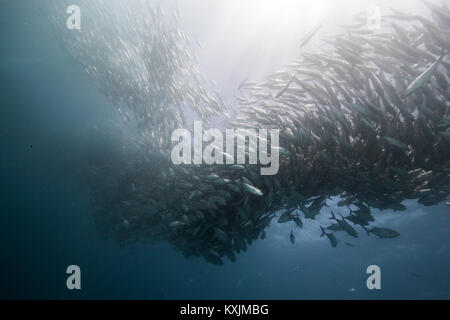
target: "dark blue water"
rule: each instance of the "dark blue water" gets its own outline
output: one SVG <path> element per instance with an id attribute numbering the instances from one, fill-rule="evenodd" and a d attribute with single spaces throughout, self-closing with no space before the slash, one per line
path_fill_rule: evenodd
<path id="1" fill-rule="evenodd" d="M 68 58 L 58 45 L 47 21 L 46 1 L 7 1 L 0 2 L 0 88 L 0 298 L 25 298 L 38 299 L 57 298 L 230 299 L 301 299 L 410 298 L 415 299 L 450 298 L 450 211 L 445 205 L 424 208 L 413 201 L 407 203 L 409 211 L 397 213 L 386 211 L 376 216 L 380 225 L 387 223 L 402 234 L 398 239 L 378 239 L 361 233 L 357 241 L 339 234 L 339 247 L 333 249 L 325 238 L 320 238 L 316 222 L 308 222 L 302 232 L 296 231 L 297 242 L 293 246 L 289 241 L 290 226 L 272 224 L 264 241 L 257 241 L 234 263 L 226 262 L 221 268 L 207 264 L 201 259 L 186 259 L 167 244 L 143 245 L 138 244 L 123 248 L 101 236 L 94 226 L 92 201 L 82 173 L 89 168 L 91 141 L 103 141 L 94 147 L 107 156 L 121 133 L 114 125 L 118 119 L 112 108 L 74 61 Z M 66 267 L 73 264 L 80 265 L 82 272 L 82 290 L 69 291 L 66 287 Z M 380 265 L 382 289 L 371 291 L 366 288 L 366 268 L 372 264 Z M 96 139 L 99 131 L 108 131 L 107 139 Z M 360 246 L 350 248 L 345 242 Z"/>

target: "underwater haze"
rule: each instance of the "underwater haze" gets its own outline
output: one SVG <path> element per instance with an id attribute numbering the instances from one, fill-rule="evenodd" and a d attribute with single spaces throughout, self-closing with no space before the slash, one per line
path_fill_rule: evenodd
<path id="1" fill-rule="evenodd" d="M 396 230 L 401 236 L 390 239 L 369 235 L 360 227 L 358 239 L 343 232 L 335 233 L 339 245 L 332 247 L 326 236 L 321 237 L 320 225 L 328 225 L 331 210 L 346 216 L 350 210 L 338 205 L 339 196 L 329 196 L 316 219 L 303 219 L 303 228 L 297 228 L 293 222 L 277 223 L 278 215 L 264 231 L 265 239 L 254 240 L 245 252 L 237 253 L 237 261 L 223 260 L 223 265 L 210 264 L 198 254 L 186 258 L 184 248 L 164 239 L 150 243 L 139 241 L 122 243 L 105 231 L 97 214 L 99 209 L 91 186 L 101 180 L 92 180 L 93 164 L 110 163 L 116 154 L 127 152 L 127 143 L 139 136 L 137 120 L 125 122 L 111 101 L 111 95 L 84 71 L 84 65 L 66 49 L 52 20 L 55 15 L 64 20 L 68 15 L 64 10 L 55 12 L 54 1 L 3 0 L 0 4 L 0 81 L 1 85 L 0 106 L 0 189 L 0 298 L 5 299 L 450 299 L 450 209 L 445 200 L 426 207 L 413 198 L 402 201 L 407 209 L 402 211 L 370 209 L 375 219 L 374 225 Z M 218 92 L 229 105 L 237 105 L 238 87 L 244 80 L 263 81 L 264 77 L 299 57 L 299 44 L 303 36 L 320 22 L 324 25 L 318 37 L 314 36 L 308 46 L 321 47 L 321 38 L 333 38 L 338 24 L 351 24 L 353 15 L 373 5 L 388 13 L 391 7 L 413 14 L 426 13 L 421 1 L 341 1 L 319 1 L 179 0 L 180 28 L 203 45 L 198 51 L 198 68 L 206 78 L 214 80 Z M 81 290 L 68 290 L 66 268 L 77 264 L 81 269 Z M 369 276 L 367 267 L 378 265 L 381 271 L 381 289 L 369 290 L 366 283 Z M 82 15 L 81 34 L 93 25 L 83 24 L 84 8 L 81 4 Z M 448 177 L 448 158 L 443 170 Z M 118 1 L 111 1 L 112 12 Z M 293 244 L 290 238 L 291 229 L 295 239 Z M 129 1 L 131 11 L 135 1 Z M 108 34 L 109 28 L 100 31 Z"/>

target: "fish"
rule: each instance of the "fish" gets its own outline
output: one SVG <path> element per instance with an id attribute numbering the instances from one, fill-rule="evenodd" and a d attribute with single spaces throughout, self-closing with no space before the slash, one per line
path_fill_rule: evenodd
<path id="1" fill-rule="evenodd" d="M 406 97 L 410 95 L 418 90 L 431 79 L 439 64 L 444 57 L 447 53 L 445 53 L 428 68 L 421 74 L 415 79 L 411 82 L 411 83 L 406 89 L 404 93 L 404 97 Z"/>
<path id="2" fill-rule="evenodd" d="M 241 90 L 244 86 L 247 81 L 247 78 L 243 80 L 238 87 L 238 90 Z"/>
<path id="3" fill-rule="evenodd" d="M 301 39 L 300 43 L 299 48 L 303 48 L 322 27 L 323 25 L 320 23 L 312 29 Z"/>
<path id="4" fill-rule="evenodd" d="M 206 261 L 210 263 L 218 266 L 222 266 L 223 265 L 223 261 L 216 255 L 210 252 L 206 252 L 202 254 Z"/>
<path id="5" fill-rule="evenodd" d="M 342 229 L 346 232 L 351 236 L 356 238 L 357 236 L 358 238 L 358 234 L 354 228 L 346 222 L 344 217 L 341 216 L 342 219 L 340 220 L 336 217 L 333 211 L 331 211 L 332 216 L 331 220 L 332 219 L 336 220 L 338 224 L 342 227 Z"/>
<path id="6" fill-rule="evenodd" d="M 295 237 L 293 233 L 293 230 L 291 230 L 290 236 L 289 239 L 290 237 L 290 242 L 293 244 L 295 244 Z"/>
<path id="7" fill-rule="evenodd" d="M 332 231 L 342 231 L 344 230 L 342 226 L 338 223 L 334 223 L 336 224 L 333 224 L 325 228 L 326 229 Z"/>
<path id="8" fill-rule="evenodd" d="M 326 235 L 330 242 L 332 246 L 332 247 L 336 247 L 337 245 L 337 241 L 334 235 L 335 234 L 329 233 L 328 234 L 322 226 L 321 225 L 320 227 L 322 231 L 321 237 L 324 237 L 322 236 Z"/>
<path id="9" fill-rule="evenodd" d="M 381 228 L 375 227 L 368 231 L 373 234 L 374 234 L 380 238 L 395 238 L 400 236 L 400 234 L 396 231 L 391 229 L 385 228 Z"/>
<path id="10" fill-rule="evenodd" d="M 230 241 L 229 237 L 226 232 L 225 232 L 219 228 L 215 228 L 215 237 L 224 243 L 228 243 Z"/>
<path id="11" fill-rule="evenodd" d="M 129 229 L 130 227 L 130 222 L 126 219 L 124 218 L 122 221 L 122 223 L 124 227 L 124 228 Z"/>
<path id="12" fill-rule="evenodd" d="M 241 183 L 241 185 L 243 188 L 243 190 L 247 191 L 247 192 L 257 196 L 262 196 L 264 195 L 262 191 L 259 189 L 249 184 L 245 183 Z"/>
<path id="13" fill-rule="evenodd" d="M 346 245 L 350 247 L 361 247 L 358 245 L 347 242 L 345 242 Z"/>
<path id="14" fill-rule="evenodd" d="M 345 218 L 350 221 L 355 225 L 365 226 L 369 225 L 369 221 L 363 217 L 353 214 L 350 215 Z M 339 229 L 342 230 L 342 227 Z"/>
<path id="15" fill-rule="evenodd" d="M 174 221 L 170 223 L 169 226 L 174 229 L 184 226 L 185 226 L 185 223 L 181 221 Z"/>
<path id="16" fill-rule="evenodd" d="M 409 149 L 408 145 L 395 139 L 396 138 L 388 137 L 384 137 L 385 141 L 390 145 L 404 150 L 408 150 Z"/>

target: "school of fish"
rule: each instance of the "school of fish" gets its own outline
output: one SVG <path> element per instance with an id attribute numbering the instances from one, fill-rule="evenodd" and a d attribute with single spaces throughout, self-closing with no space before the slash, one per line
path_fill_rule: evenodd
<path id="1" fill-rule="evenodd" d="M 351 25 L 340 26 L 341 34 L 322 39 L 323 46 L 308 51 L 308 41 L 319 34 L 320 25 L 309 32 L 299 44 L 300 56 L 297 60 L 270 74 L 261 82 L 245 81 L 239 85 L 240 96 L 235 106 L 225 100 L 215 88 L 214 82 L 205 78 L 197 67 L 195 51 L 197 46 L 179 27 L 179 14 L 176 8 L 169 12 L 143 1 L 134 1 L 132 8 L 124 4 L 111 11 L 107 1 L 80 1 L 82 6 L 89 6 L 81 32 L 70 32 L 56 14 L 53 22 L 56 36 L 67 53 L 84 68 L 98 88 L 126 121 L 134 121 L 140 135 L 126 141 L 109 162 L 94 166 L 90 181 L 95 207 L 95 219 L 102 233 L 122 244 L 138 241 L 166 240 L 186 256 L 202 256 L 210 263 L 222 266 L 224 257 L 233 262 L 254 241 L 265 237 L 265 230 L 272 222 L 291 223 L 294 228 L 302 228 L 305 219 L 314 219 L 333 197 L 339 197 L 338 205 L 346 215 L 338 214 L 330 207 L 330 224 L 321 226 L 316 235 L 326 237 L 334 248 L 340 231 L 356 238 L 362 232 L 382 238 L 396 238 L 400 233 L 388 228 L 373 227 L 372 209 L 405 211 L 404 199 L 417 199 L 424 207 L 447 201 L 450 190 L 450 86 L 450 10 L 446 4 L 437 5 L 424 1 L 424 15 L 409 15 L 394 11 L 382 17 L 382 30 L 368 30 L 364 13 L 356 16 Z M 190 128 L 192 116 L 206 123 L 220 119 L 226 128 L 280 129 L 280 169 L 276 176 L 261 176 L 259 165 L 173 165 L 170 159 L 171 135 L 176 128 Z M 292 229 L 287 238 L 294 244 L 295 238 Z M 61 10 L 61 4 L 55 1 L 55 10 Z"/>

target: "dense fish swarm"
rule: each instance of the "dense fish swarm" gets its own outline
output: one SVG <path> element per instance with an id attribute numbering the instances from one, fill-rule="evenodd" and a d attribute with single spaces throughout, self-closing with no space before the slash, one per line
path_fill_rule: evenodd
<path id="1" fill-rule="evenodd" d="M 307 52 L 307 42 L 319 29 L 313 30 L 301 44 L 302 52 L 298 60 L 271 74 L 261 83 L 244 82 L 240 86 L 239 106 L 230 109 L 213 86 L 196 68 L 194 50 L 189 38 L 179 29 L 177 12 L 165 13 L 158 7 L 136 1 L 130 11 L 124 3 L 119 10 L 110 11 L 107 1 L 86 1 L 87 14 L 92 16 L 79 33 L 64 31 L 64 21 L 55 20 L 58 38 L 67 50 L 93 78 L 101 91 L 123 115 L 136 121 L 140 134 L 133 151 L 123 152 L 118 164 L 98 167 L 92 182 L 98 224 L 107 235 L 122 242 L 166 239 L 187 256 L 202 256 L 210 263 L 221 265 L 223 256 L 235 262 L 237 253 L 244 251 L 254 240 L 265 236 L 264 230 L 276 216 L 279 223 L 293 221 L 298 228 L 303 227 L 302 219 L 314 219 L 331 196 L 340 196 L 339 206 L 349 206 L 347 217 L 332 214 L 332 225 L 320 227 L 334 247 L 337 243 L 334 232 L 341 231 L 357 238 L 357 227 L 382 238 L 392 238 L 400 235 L 394 230 L 369 226 L 374 219 L 370 209 L 407 210 L 402 203 L 405 199 L 416 199 L 426 207 L 446 200 L 450 191 L 450 117 L 449 113 L 450 37 L 450 12 L 447 6 L 426 3 L 432 18 L 394 12 L 382 18 L 383 30 L 368 31 L 365 16 L 357 16 L 353 25 L 343 27 L 341 34 L 323 40 L 325 44 L 319 50 Z M 276 176 L 261 176 L 259 165 L 173 165 L 170 159 L 172 131 L 177 128 L 191 128 L 188 120 L 193 115 L 206 122 L 218 116 L 228 128 L 280 128 L 280 170 Z M 291 230 L 290 239 L 293 244 L 296 239 Z"/>

